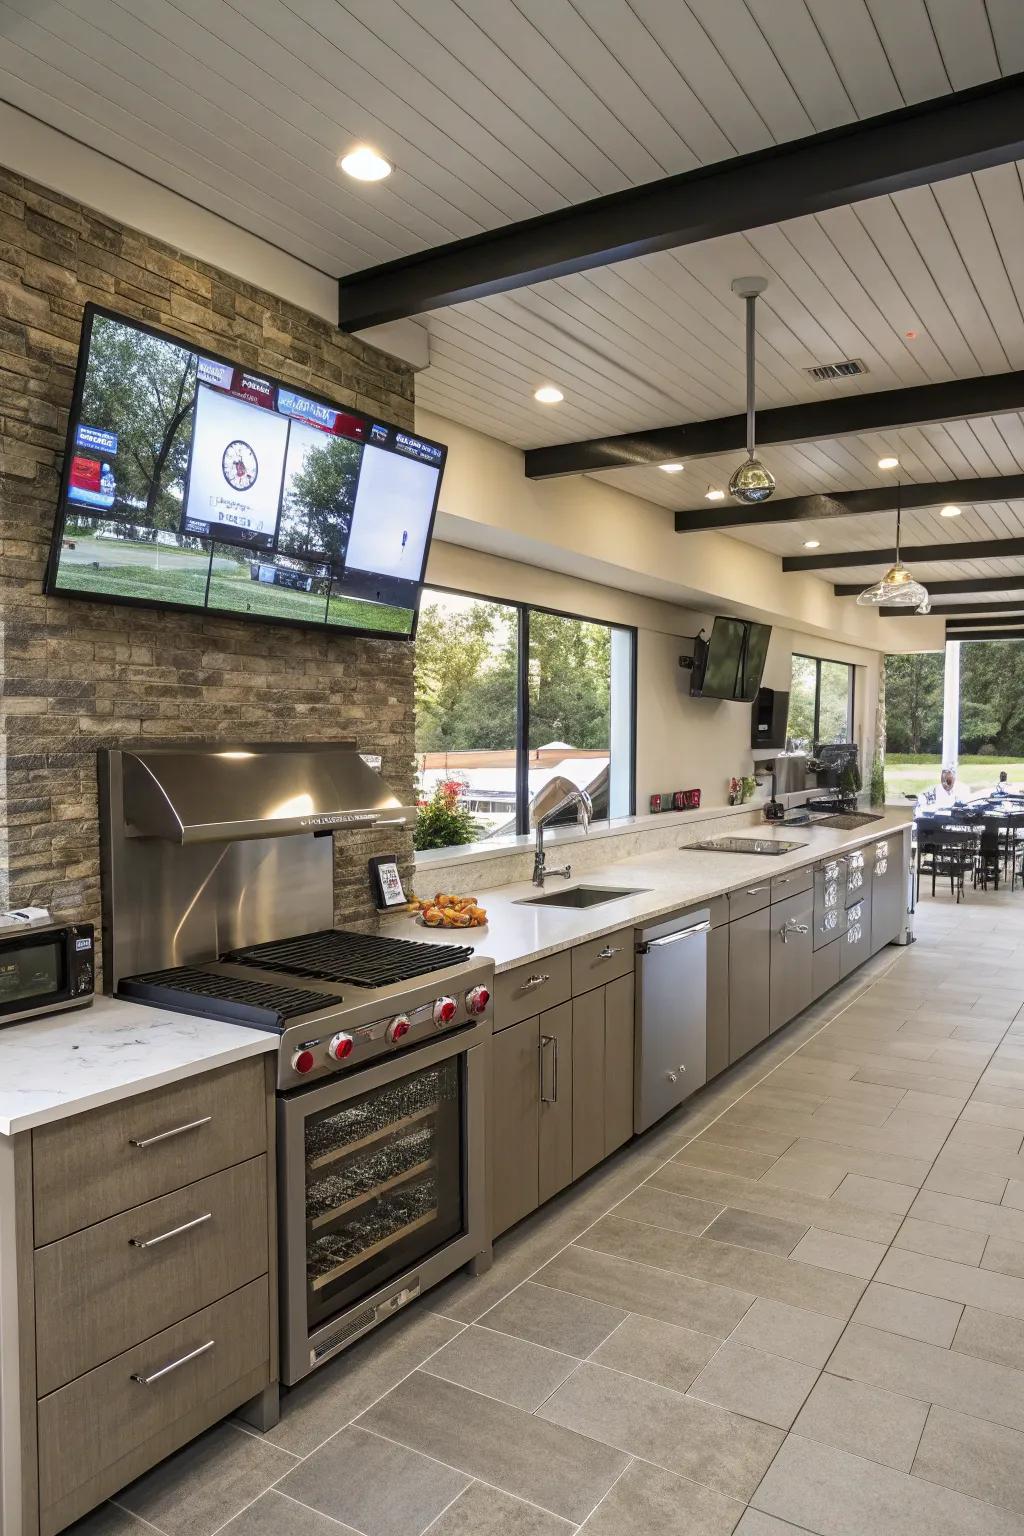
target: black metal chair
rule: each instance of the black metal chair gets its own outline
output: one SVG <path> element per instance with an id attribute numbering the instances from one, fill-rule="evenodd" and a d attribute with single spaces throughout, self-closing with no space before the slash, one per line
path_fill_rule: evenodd
<path id="1" fill-rule="evenodd" d="M 919 833 L 917 877 L 917 894 L 920 895 L 921 874 L 930 874 L 932 885 L 931 895 L 935 895 L 937 878 L 949 878 L 951 895 L 955 895 L 958 904 L 965 895 L 965 878 L 969 873 L 973 886 L 977 883 L 982 861 L 983 826 L 979 823 L 970 824 L 956 823 L 943 824 L 933 823 Z"/>

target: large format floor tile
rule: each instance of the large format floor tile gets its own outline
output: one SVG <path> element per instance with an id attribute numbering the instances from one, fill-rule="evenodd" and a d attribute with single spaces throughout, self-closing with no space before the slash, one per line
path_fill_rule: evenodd
<path id="1" fill-rule="evenodd" d="M 913 1467 L 918 1476 L 988 1501 L 1024 1517 L 1024 1433 L 947 1409 L 934 1408 L 929 1415 Z"/>
<path id="2" fill-rule="evenodd" d="M 118 1494 L 115 1502 L 170 1536 L 210 1536 L 296 1466 L 296 1457 L 225 1422 L 198 1438 Z"/>
<path id="3" fill-rule="evenodd" d="M 283 1480 L 281 1492 L 369 1536 L 419 1536 L 469 1483 L 469 1477 L 402 1445 L 350 1426 L 310 1456 Z"/>
<path id="4" fill-rule="evenodd" d="M 849 1380 L 824 1372 L 817 1380 L 793 1427 L 796 1433 L 906 1472 L 911 1470 L 928 1413 L 928 1405 L 921 1401 Z"/>
<path id="5" fill-rule="evenodd" d="M 755 1299 L 751 1293 L 672 1274 L 647 1264 L 573 1244 L 541 1269 L 536 1276 L 537 1282 L 720 1338 L 725 1338 Z"/>
<path id="6" fill-rule="evenodd" d="M 575 1358 L 511 1336 L 473 1325 L 430 1358 L 422 1368 L 426 1372 L 532 1412 L 571 1372 L 577 1363 Z"/>
<path id="7" fill-rule="evenodd" d="M 525 1339 L 535 1344 L 580 1358 L 586 1357 L 608 1337 L 628 1315 L 626 1311 L 570 1292 L 526 1281 L 480 1318 L 480 1326 Z"/>
<path id="8" fill-rule="evenodd" d="M 742 1503 L 646 1463 L 635 1461 L 619 1479 L 583 1528 L 586 1536 L 730 1536 L 743 1509 Z"/>

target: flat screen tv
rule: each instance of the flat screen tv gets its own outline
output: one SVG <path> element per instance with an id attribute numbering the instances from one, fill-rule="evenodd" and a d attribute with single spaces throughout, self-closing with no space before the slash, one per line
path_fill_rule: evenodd
<path id="1" fill-rule="evenodd" d="M 88 304 L 85 314 L 58 506 L 45 589 L 57 595 L 205 612 L 402 638 L 413 637 L 447 449 L 441 445 L 98 307 Z"/>
<path id="2" fill-rule="evenodd" d="M 695 643 L 693 665 L 691 672 L 691 695 L 747 702 L 752 702 L 756 699 L 761 682 L 771 631 L 770 626 L 740 619 L 715 616 L 709 640 L 698 637 Z"/>

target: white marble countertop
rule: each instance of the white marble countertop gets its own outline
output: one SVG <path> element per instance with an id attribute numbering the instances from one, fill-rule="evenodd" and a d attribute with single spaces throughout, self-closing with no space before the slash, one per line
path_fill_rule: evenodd
<path id="1" fill-rule="evenodd" d="M 594 868 L 568 882 L 550 876 L 544 890 L 551 892 L 578 884 L 635 889 L 638 893 L 585 910 L 519 904 L 540 893 L 527 881 L 479 891 L 469 882 L 460 883 L 459 891 L 473 891 L 488 913 L 488 927 L 478 930 L 429 930 L 407 915 L 386 919 L 380 931 L 396 937 L 471 944 L 480 956 L 491 958 L 499 972 L 628 926 L 642 926 L 734 890 L 861 846 L 905 826 L 911 819 L 910 807 L 891 809 L 852 832 L 810 824 L 803 826 L 764 825 L 743 828 L 737 835 L 801 843 L 801 848 L 779 856 L 737 855 L 685 847 L 634 856 Z"/>
<path id="2" fill-rule="evenodd" d="M 0 1028 L 0 1134 L 8 1136 L 277 1048 L 279 1039 L 273 1033 L 100 996 L 92 1006 Z"/>

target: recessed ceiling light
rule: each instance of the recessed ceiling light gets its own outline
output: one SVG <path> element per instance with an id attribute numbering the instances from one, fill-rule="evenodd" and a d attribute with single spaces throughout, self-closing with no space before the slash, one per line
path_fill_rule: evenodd
<path id="1" fill-rule="evenodd" d="M 682 463 L 673 463 L 663 464 L 659 466 L 663 472 L 671 474 L 681 473 L 685 467 Z"/>
<path id="2" fill-rule="evenodd" d="M 882 470 L 890 470 L 899 467 L 899 459 L 895 456 L 890 455 L 882 457 L 878 461 L 878 468 Z"/>
<path id="3" fill-rule="evenodd" d="M 940 514 L 943 518 L 953 518 L 961 515 L 961 508 L 955 505 L 950 504 L 942 507 Z"/>
<path id="4" fill-rule="evenodd" d="M 338 164 L 345 173 L 358 180 L 369 182 L 381 180 L 391 174 L 393 166 L 370 146 L 359 145 L 339 159 Z"/>
<path id="5" fill-rule="evenodd" d="M 715 502 L 723 500 L 725 496 L 725 490 L 714 488 L 709 485 L 708 489 L 705 494 L 705 499 Z"/>
<path id="6" fill-rule="evenodd" d="M 816 539 L 805 540 L 803 546 L 806 549 L 815 549 L 820 547 L 820 541 Z"/>
<path id="7" fill-rule="evenodd" d="M 534 394 L 534 399 L 539 402 L 545 404 L 556 404 L 561 402 L 564 398 L 563 392 L 553 385 L 545 385 L 538 388 Z"/>

